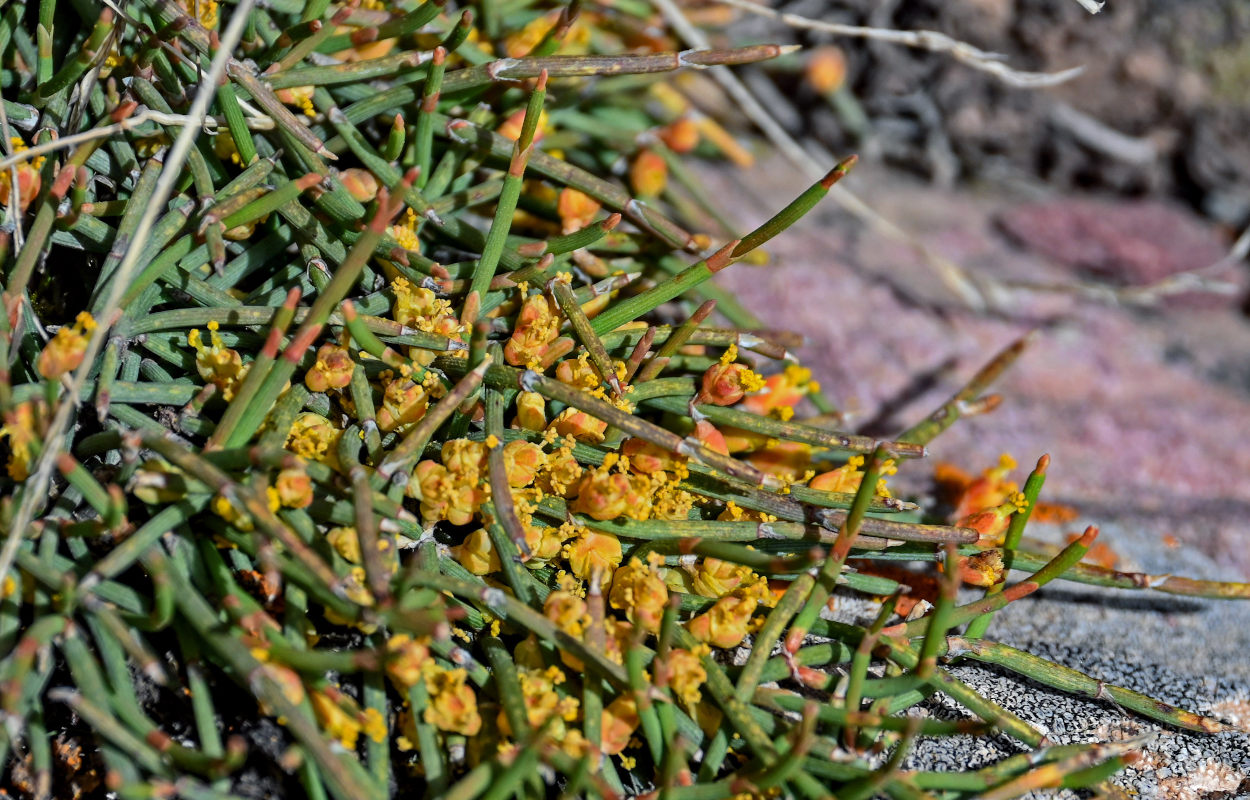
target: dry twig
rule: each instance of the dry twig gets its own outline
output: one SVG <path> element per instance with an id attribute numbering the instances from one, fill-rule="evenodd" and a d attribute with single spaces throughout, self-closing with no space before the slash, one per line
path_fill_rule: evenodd
<path id="1" fill-rule="evenodd" d="M 907 31 L 833 23 L 775 10 L 750 0 L 722 0 L 725 4 L 760 16 L 778 20 L 791 27 L 896 44 L 937 53 L 946 53 L 967 66 L 991 74 L 1007 85 L 1020 88 L 1037 88 L 1053 86 L 1063 83 L 1082 73 L 1083 67 L 1076 67 L 1052 73 L 1023 71 L 1008 67 L 1002 54 L 986 51 L 937 31 L 925 30 Z"/>

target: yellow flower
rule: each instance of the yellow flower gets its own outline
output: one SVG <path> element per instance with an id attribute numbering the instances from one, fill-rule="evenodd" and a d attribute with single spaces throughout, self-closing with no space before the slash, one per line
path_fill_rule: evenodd
<path id="1" fill-rule="evenodd" d="M 566 444 L 547 456 L 545 467 L 536 477 L 535 485 L 545 493 L 565 498 L 571 497 L 576 493 L 584 471 L 573 455 L 572 445 Z"/>
<path id="2" fill-rule="evenodd" d="M 559 742 L 560 748 L 569 756 L 576 759 L 584 759 L 590 756 L 590 744 L 580 729 L 568 729 L 565 734 L 563 740 Z"/>
<path id="3" fill-rule="evenodd" d="M 226 402 L 232 400 L 238 388 L 242 383 L 250 365 L 244 365 L 238 352 L 224 345 L 218 331 L 218 324 L 213 321 L 208 324 L 211 346 L 204 346 L 199 329 L 192 329 L 188 335 L 188 344 L 196 350 L 196 368 L 202 379 L 217 386 Z"/>
<path id="4" fill-rule="evenodd" d="M 816 384 L 812 380 L 811 370 L 791 363 L 783 372 L 770 375 L 764 382 L 763 391 L 744 399 L 742 407 L 756 414 L 764 415 L 783 409 L 787 410 L 781 414 L 786 418 L 793 415 L 793 407 L 809 393 L 815 390 Z"/>
<path id="5" fill-rule="evenodd" d="M 366 587 L 366 576 L 362 566 L 353 566 L 348 572 L 346 579 L 342 583 L 342 593 L 350 601 L 360 606 L 369 607 L 375 604 L 374 597 Z"/>
<path id="6" fill-rule="evenodd" d="M 236 143 L 227 128 L 219 127 L 212 139 L 213 149 L 218 158 L 229 161 L 236 165 L 242 165 L 242 160 Z"/>
<path id="7" fill-rule="evenodd" d="M 206 29 L 212 29 L 216 27 L 219 15 L 219 8 L 216 0 L 179 0 L 185 10 L 194 15 L 199 23 Z"/>
<path id="8" fill-rule="evenodd" d="M 566 186 L 561 190 L 557 203 L 557 212 L 562 224 L 562 231 L 567 234 L 585 227 L 591 223 L 602 208 L 600 203 L 583 192 Z"/>
<path id="9" fill-rule="evenodd" d="M 38 415 L 40 404 L 33 400 L 16 405 L 5 414 L 5 423 L 0 429 L 0 439 L 8 438 L 10 454 L 7 469 L 10 478 L 16 481 L 24 481 L 29 476 L 31 464 L 35 454 L 34 446 L 42 440 L 42 433 L 37 429 Z"/>
<path id="10" fill-rule="evenodd" d="M 281 505 L 291 508 L 304 508 L 311 504 L 313 500 L 312 482 L 310 478 L 302 467 L 293 467 L 281 470 L 276 478 L 275 487 Z"/>
<path id="11" fill-rule="evenodd" d="M 694 507 L 696 498 L 693 494 L 679 488 L 675 482 L 669 482 L 658 488 L 652 498 L 651 518 L 667 520 L 688 520 Z"/>
<path id="12" fill-rule="evenodd" d="M 810 488 L 826 491 L 852 493 L 856 491 L 862 480 L 863 473 L 860 469 L 864 462 L 863 456 L 854 456 L 844 465 L 835 469 L 817 475 L 809 483 Z"/>
<path id="13" fill-rule="evenodd" d="M 1022 512 L 1028 508 L 1029 503 L 1025 493 L 1017 491 L 1012 493 L 1008 497 L 1008 502 L 1016 506 L 1017 512 Z"/>
<path id="14" fill-rule="evenodd" d="M 598 371 L 590 362 L 587 353 L 580 353 L 577 358 L 563 361 L 557 366 L 555 377 L 561 382 L 571 386 L 589 391 L 593 391 L 601 386 L 602 379 Z"/>
<path id="15" fill-rule="evenodd" d="M 34 158 L 22 161 L 15 165 L 18 181 L 19 209 L 23 214 L 38 195 L 42 185 L 41 169 L 46 159 L 42 155 Z M 0 170 L 0 206 L 7 208 L 11 200 L 12 190 L 11 169 Z M 16 154 L 29 149 L 21 137 L 13 136 L 10 140 L 12 154 Z"/>
<path id="16" fill-rule="evenodd" d="M 330 389 L 341 389 L 349 385 L 355 368 L 355 363 L 347 349 L 332 343 L 326 343 L 318 349 L 314 365 L 305 373 L 304 382 L 309 390 L 315 392 L 325 392 Z"/>
<path id="17" fill-rule="evenodd" d="M 692 152 L 697 145 L 700 137 L 698 124 L 688 116 L 683 116 L 658 131 L 658 135 L 668 148 L 674 152 L 681 154 Z"/>
<path id="18" fill-rule="evenodd" d="M 395 298 L 392 307 L 392 317 L 405 326 L 414 327 L 426 332 L 435 332 L 439 327 L 439 323 L 448 317 L 455 318 L 449 302 L 438 297 L 432 290 L 414 286 L 402 277 L 391 282 Z"/>
<path id="19" fill-rule="evenodd" d="M 639 724 L 639 718 L 635 701 L 632 696 L 622 695 L 615 699 L 602 711 L 601 722 L 601 751 L 609 756 L 621 753 L 627 746 Z"/>
<path id="20" fill-rule="evenodd" d="M 369 708 L 364 710 L 363 715 L 363 731 L 370 739 L 376 743 L 380 743 L 386 740 L 388 730 L 386 721 L 380 711 L 374 708 Z"/>
<path id="21" fill-rule="evenodd" d="M 419 498 L 422 517 L 428 522 L 447 520 L 456 525 L 463 525 L 471 522 L 487 496 L 487 489 L 465 481 L 442 465 L 426 459 L 418 464 L 406 489 L 407 495 Z"/>
<path id="22" fill-rule="evenodd" d="M 697 640 L 722 648 L 731 648 L 740 644 L 748 632 L 752 616 L 758 604 L 755 599 L 728 596 L 722 598 L 708 611 L 693 618 L 687 624 L 687 629 Z"/>
<path id="23" fill-rule="evenodd" d="M 581 410 L 571 407 L 567 407 L 550 423 L 549 429 L 553 430 L 560 436 L 571 436 L 578 441 L 593 444 L 597 444 L 604 439 L 607 423 Z"/>
<path id="24" fill-rule="evenodd" d="M 368 170 L 352 167 L 338 173 L 339 181 L 352 197 L 362 203 L 367 203 L 376 197 L 379 187 L 376 177 Z"/>
<path id="25" fill-rule="evenodd" d="M 720 513 L 716 518 L 720 521 L 744 521 L 767 522 L 776 521 L 777 517 L 773 515 L 750 509 L 744 509 L 738 506 L 732 501 L 728 501 L 725 510 Z"/>
<path id="26" fill-rule="evenodd" d="M 521 667 L 517 672 L 525 704 L 527 720 L 532 727 L 538 728 L 555 718 L 546 732 L 557 740 L 563 738 L 565 731 L 563 723 L 577 718 L 579 703 L 577 699 L 559 694 L 554 687 L 564 682 L 564 675 L 556 666 L 543 670 Z M 514 734 L 505 714 L 502 710 L 496 719 L 500 729 L 509 737 Z"/>
<path id="27" fill-rule="evenodd" d="M 323 690 L 310 692 L 309 697 L 316 718 L 326 732 L 338 740 L 348 750 L 355 749 L 359 734 L 362 730 L 369 738 L 378 743 L 386 740 L 387 728 L 386 720 L 378 710 L 371 708 L 361 711 L 355 701 L 335 687 L 330 686 Z"/>
<path id="28" fill-rule="evenodd" d="M 544 615 L 555 624 L 557 628 L 575 639 L 581 640 L 590 622 L 587 605 L 580 595 L 584 593 L 584 587 L 579 593 L 576 579 L 566 573 L 561 573 L 560 588 L 550 594 L 544 603 Z M 571 655 L 566 650 L 560 649 L 559 653 L 562 662 L 571 669 L 579 671 L 584 669 L 583 662 Z M 613 649 L 612 638 L 608 637 L 608 650 Z"/>
<path id="29" fill-rule="evenodd" d="M 699 395 L 699 402 L 709 402 L 713 405 L 733 405 L 746 394 L 744 376 L 751 372 L 750 367 L 743 364 L 715 364 L 708 367 L 704 374 Z"/>
<path id="30" fill-rule="evenodd" d="M 87 335 L 98 326 L 90 313 L 85 311 L 78 314 L 74 326 L 62 326 L 41 352 L 37 364 L 39 374 L 53 381 L 78 368 L 84 357 L 88 341 Z"/>
<path id="31" fill-rule="evenodd" d="M 621 454 L 629 458 L 629 466 L 633 471 L 644 474 L 651 474 L 662 471 L 683 478 L 688 475 L 687 458 L 671 452 L 651 442 L 636 437 L 632 437 L 623 441 L 620 447 Z"/>
<path id="32" fill-rule="evenodd" d="M 764 379 L 744 364 L 736 363 L 737 349 L 735 345 L 730 345 L 718 364 L 708 368 L 703 375 L 698 401 L 723 406 L 732 405 L 743 399 L 746 393 L 762 389 L 765 384 Z"/>
<path id="33" fill-rule="evenodd" d="M 239 530 L 246 532 L 254 530 L 254 523 L 252 517 L 245 511 L 225 496 L 219 494 L 213 497 L 210 507 L 213 512 Z"/>
<path id="34" fill-rule="evenodd" d="M 288 105 L 293 105 L 301 109 L 306 116 L 315 117 L 317 113 L 313 103 L 314 86 L 308 85 L 307 86 L 289 87 L 277 90 L 275 93 L 281 102 Z"/>
<path id="35" fill-rule="evenodd" d="M 619 610 L 624 610 L 628 619 L 650 633 L 658 633 L 660 625 L 669 597 L 668 589 L 655 567 L 645 564 L 637 558 L 631 558 L 629 565 L 617 570 L 614 576 L 609 599 L 612 607 Z"/>
<path id="36" fill-rule="evenodd" d="M 1000 550 L 990 550 L 967 557 L 958 557 L 958 573 L 961 581 L 970 585 L 985 587 L 991 586 L 1002 580 L 1004 571 L 1004 564 Z"/>
<path id="37" fill-rule="evenodd" d="M 338 463 L 336 450 L 343 431 L 334 427 L 328 420 L 313 412 L 303 412 L 297 417 L 290 430 L 286 444 L 286 448 L 302 458 L 319 461 L 337 467 Z"/>
<path id="38" fill-rule="evenodd" d="M 508 483 L 512 487 L 524 487 L 530 485 L 534 480 L 538 472 L 546 464 L 546 455 L 538 445 L 522 440 L 515 440 L 506 444 L 503 450 L 504 467 Z"/>
<path id="39" fill-rule="evenodd" d="M 361 564 L 361 553 L 359 539 L 356 529 L 352 527 L 337 527 L 329 530 L 326 535 L 326 539 L 342 558 L 353 564 Z"/>
<path id="40" fill-rule="evenodd" d="M 997 546 L 1002 544 L 1012 516 L 1018 511 L 1018 506 L 1013 502 L 1006 502 L 996 507 L 973 513 L 958 520 L 955 525 L 961 527 L 971 528 L 979 532 L 978 544 L 982 546 Z"/>
<path id="41" fill-rule="evenodd" d="M 1019 490 L 1015 482 L 1008 480 L 1008 476 L 1017 466 L 1016 462 L 1008 453 L 1002 453 L 997 465 L 984 471 L 981 476 L 971 482 L 964 488 L 954 513 L 955 517 L 965 517 L 977 511 L 982 511 L 1008 503 Z"/>
<path id="42" fill-rule="evenodd" d="M 692 569 L 692 587 L 695 593 L 707 597 L 718 598 L 726 596 L 753 578 L 753 574 L 748 567 L 719 559 L 710 557 L 702 560 Z"/>
<path id="43" fill-rule="evenodd" d="M 523 392 L 519 393 L 516 400 L 517 414 L 515 421 L 515 427 L 532 431 L 541 431 L 546 427 L 547 423 L 545 415 L 545 400 L 541 395 L 534 392 Z"/>
<path id="44" fill-rule="evenodd" d="M 780 596 L 774 593 L 767 578 L 751 572 L 749 578 L 733 593 L 739 598 L 753 600 L 762 606 L 771 607 L 775 605 Z M 762 623 L 762 617 L 757 619 Z"/>
<path id="45" fill-rule="evenodd" d="M 445 669 L 430 661 L 426 670 L 427 689 L 430 695 L 430 702 L 424 712 L 424 720 L 442 730 L 474 737 L 480 730 L 481 722 L 476 697 L 471 687 L 466 684 L 467 672 L 462 668 Z"/>
<path id="46" fill-rule="evenodd" d="M 562 631 L 576 638 L 581 638 L 590 622 L 586 601 L 571 591 L 564 589 L 557 589 L 549 594 L 544 603 L 544 615 L 550 620 Z"/>
<path id="47" fill-rule="evenodd" d="M 668 168 L 664 158 L 651 149 L 643 148 L 634 158 L 629 171 L 630 184 L 635 194 L 642 197 L 653 197 L 660 194 L 667 184 Z"/>
<path id="48" fill-rule="evenodd" d="M 377 411 L 376 419 L 380 430 L 385 433 L 413 424 L 423 417 L 428 407 L 429 398 L 424 386 L 410 379 L 400 377 L 390 381 L 384 389 L 382 407 Z"/>
<path id="49" fill-rule="evenodd" d="M 502 567 L 497 551 L 495 550 L 487 532 L 484 528 L 480 528 L 468 535 L 459 547 L 454 549 L 455 555 L 460 564 L 475 575 L 487 575 L 500 571 Z"/>
<path id="50" fill-rule="evenodd" d="M 557 527 L 540 525 L 534 522 L 530 514 L 521 515 L 525 536 L 526 543 L 530 550 L 531 556 L 530 560 L 526 562 L 528 568 L 537 569 L 560 554 L 565 540 L 573 535 L 574 526 L 564 525 Z"/>
<path id="51" fill-rule="evenodd" d="M 611 661 L 618 664 L 623 664 L 623 656 L 627 649 L 633 646 L 635 636 L 634 625 L 628 621 L 611 618 L 607 618 L 604 623 L 607 636 L 604 655 Z"/>
<path id="52" fill-rule="evenodd" d="M 386 671 L 392 682 L 403 695 L 422 678 L 424 670 L 430 659 L 428 641 L 425 637 L 415 640 L 408 634 L 398 633 L 392 635 L 387 642 L 388 659 L 386 665 Z"/>
<path id="53" fill-rule="evenodd" d="M 584 580 L 589 580 L 597 569 L 600 573 L 601 584 L 607 585 L 611 579 L 612 573 L 620 563 L 622 558 L 621 544 L 614 535 L 587 530 L 563 548 L 563 554 L 568 561 L 573 574 Z"/>
<path id="54" fill-rule="evenodd" d="M 700 658 L 709 650 L 705 644 L 694 650 L 675 648 L 671 649 L 662 664 L 657 664 L 657 672 L 664 669 L 670 687 L 679 700 L 688 708 L 695 708 L 701 698 L 700 686 L 708 680 L 706 670 Z"/>
<path id="55" fill-rule="evenodd" d="M 466 439 L 453 439 L 444 443 L 440 453 L 444 466 L 461 480 L 468 483 L 475 483 L 484 479 L 487 473 L 489 453 L 484 443 Z"/>
<path id="56" fill-rule="evenodd" d="M 631 509 L 632 503 L 637 500 L 637 491 L 631 476 L 622 472 L 614 472 L 605 467 L 598 467 L 585 473 L 579 485 L 577 497 L 570 507 L 573 512 L 585 514 L 596 520 L 610 520 L 627 514 Z"/>
<path id="57" fill-rule="evenodd" d="M 549 345 L 558 337 L 561 319 L 554 303 L 542 294 L 533 294 L 525 298 L 517 315 L 512 334 L 504 348 L 505 361 L 514 366 L 523 366 L 540 359 L 547 353 Z"/>
<path id="58" fill-rule="evenodd" d="M 420 223 L 417 214 L 412 208 L 408 208 L 401 222 L 396 223 L 388 228 L 388 232 L 405 251 L 420 252 L 420 242 L 417 232 Z"/>

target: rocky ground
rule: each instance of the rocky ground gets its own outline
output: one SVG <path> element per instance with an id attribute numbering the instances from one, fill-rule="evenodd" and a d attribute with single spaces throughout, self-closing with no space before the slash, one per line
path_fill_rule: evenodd
<path id="1" fill-rule="evenodd" d="M 1250 645 L 1250 603 L 1199 600 L 1054 583 L 1036 595 L 1009 606 L 993 623 L 988 636 L 1111 684 L 1138 691 L 1181 707 L 1197 710 L 1245 727 L 1250 725 L 1250 663 L 1243 657 Z M 1113 779 L 1134 797 L 1164 800 L 1211 800 L 1250 796 L 1250 737 L 1247 733 L 1193 734 L 1162 727 L 1102 700 L 1073 697 L 990 666 L 971 664 L 952 668 L 958 676 L 1047 734 L 1057 744 L 1153 737 L 1143 746 L 1144 759 Z M 1103 535 L 1116 544 L 1127 569 L 1238 579 L 1238 572 L 1193 550 L 1170 547 L 1148 529 L 1102 517 Z M 996 740 L 926 741 L 910 757 L 913 766 L 990 764 L 1019 750 L 1002 736 Z M 935 716 L 964 716 L 952 703 L 940 701 L 929 707 Z M 1033 526 L 1032 533 L 1059 542 L 1058 528 Z"/>
<path id="2" fill-rule="evenodd" d="M 1070 195 L 1043 187 L 981 183 L 950 192 L 869 163 L 846 182 L 883 214 L 905 225 L 931 252 L 963 266 L 973 281 L 995 283 L 993 310 L 972 310 L 957 300 L 917 250 L 865 227 L 830 201 L 770 246 L 769 266 L 736 265 L 717 276 L 769 325 L 805 332 L 808 344 L 799 354 L 849 417 L 850 427 L 886 435 L 898 432 L 939 405 L 997 350 L 1032 330 L 1037 339 L 996 387 L 1005 400 L 995 413 L 963 421 L 932 443 L 933 456 L 979 471 L 1006 450 L 1028 465 L 1044 452 L 1053 458 L 1044 498 L 1078 508 L 1080 519 L 1065 527 L 1032 529 L 1052 539 L 1095 522 L 1125 568 L 1236 580 L 1250 577 L 1250 326 L 1243 312 L 1246 264 L 1223 259 L 1231 243 L 1225 232 L 1174 202 Z M 1008 609 L 990 632 L 993 637 L 1104 679 L 1246 725 L 1250 688 L 1250 603 L 1192 600 L 1067 586 L 1049 589 Z M 1067 697 L 990 668 L 966 665 L 959 674 L 1065 743 L 1157 732 L 1142 763 L 1119 780 L 1139 797 L 1189 799 L 1250 796 L 1250 738 L 1240 733 L 1206 737 L 1161 730 L 1102 702 Z M 780 160 L 769 160 L 750 170 L 707 174 L 714 197 L 734 198 L 733 214 L 747 226 L 784 204 L 805 181 Z M 1124 305 L 1132 290 L 1193 269 L 1230 285 L 1231 294 L 1191 293 L 1162 297 L 1149 305 Z M 911 759 L 914 765 L 987 762 L 1013 751 L 1009 747 L 970 740 L 953 746 L 922 745 Z M 931 474 L 929 465 L 911 464 L 903 470 L 920 484 Z"/>
<path id="3" fill-rule="evenodd" d="M 792 32 L 778 22 L 745 16 L 728 28 L 736 39 L 765 40 L 792 37 L 806 45 L 837 44 L 847 59 L 846 97 L 834 102 L 812 90 L 784 63 L 745 71 L 772 108 L 794 105 L 777 116 L 796 135 L 813 137 L 835 151 L 858 150 L 947 186 L 967 177 L 1042 177 L 1053 187 L 1095 189 L 1131 195 L 1173 197 L 1219 224 L 1240 228 L 1250 222 L 1250 143 L 1242 133 L 1250 126 L 1250 5 L 1234 0 L 1110 0 L 1096 17 L 1088 14 L 1073 0 L 774 0 L 766 4 L 783 11 L 832 22 L 906 30 L 932 29 L 1005 57 L 1015 69 L 1053 72 L 1080 65 L 1085 70 L 1078 78 L 1046 91 L 1021 91 L 944 56 L 875 41 L 868 44 L 823 33 Z M 768 83 L 782 91 L 769 94 Z"/>

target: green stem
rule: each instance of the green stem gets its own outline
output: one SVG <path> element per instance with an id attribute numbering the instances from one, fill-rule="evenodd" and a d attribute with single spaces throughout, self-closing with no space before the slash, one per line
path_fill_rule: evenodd
<path id="1" fill-rule="evenodd" d="M 1235 726 L 1157 701 L 1139 692 L 1108 684 L 1078 671 L 1000 643 L 984 640 L 973 640 L 966 637 L 953 636 L 946 639 L 944 648 L 948 657 L 963 657 L 1000 666 L 1050 687 L 1069 693 L 1107 701 L 1155 720 L 1189 730 L 1207 733 L 1218 733 L 1236 730 Z"/>
<path id="2" fill-rule="evenodd" d="M 526 166 L 529 160 L 546 96 L 547 73 L 541 71 L 527 105 L 520 134 L 514 146 L 503 189 L 496 205 L 496 210 L 465 300 L 461 322 L 471 326 L 476 320 L 476 312 L 490 285 L 504 251 L 524 179 Z M 422 115 L 427 118 L 432 117 L 432 113 Z"/>
<path id="3" fill-rule="evenodd" d="M 811 186 L 775 215 L 741 240 L 732 253 L 732 258 L 739 258 L 759 247 L 778 234 L 788 229 L 827 195 L 831 188 L 845 176 L 856 163 L 858 157 L 853 155 L 841 161 L 819 181 Z"/>
<path id="4" fill-rule="evenodd" d="M 1003 553 L 1003 575 L 985 591 L 988 596 L 1000 593 L 1004 587 L 1007 576 L 1013 564 L 1015 551 L 1018 547 L 1026 525 L 1036 504 L 1046 477 L 1046 473 L 1050 460 L 1049 455 L 1043 455 L 1027 479 L 1023 491 L 1025 502 L 1024 508 L 1015 512 L 1012 516 L 1004 538 Z M 976 639 L 983 638 L 993 617 L 993 613 L 987 613 L 971 621 L 965 631 L 965 637 Z"/>

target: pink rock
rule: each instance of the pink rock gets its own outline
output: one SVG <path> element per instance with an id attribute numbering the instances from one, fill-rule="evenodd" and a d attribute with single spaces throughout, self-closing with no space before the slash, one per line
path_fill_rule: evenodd
<path id="1" fill-rule="evenodd" d="M 1217 262 L 1226 255 L 1226 246 L 1212 226 L 1182 209 L 1158 201 L 1120 202 L 1065 199 L 1050 203 L 1019 206 L 998 215 L 999 225 L 1016 241 L 1031 251 L 1079 273 L 1086 273 L 1121 286 L 1149 286 L 1181 272 L 1200 270 Z M 1196 298 L 1191 296 L 1186 304 L 1191 306 Z"/>

